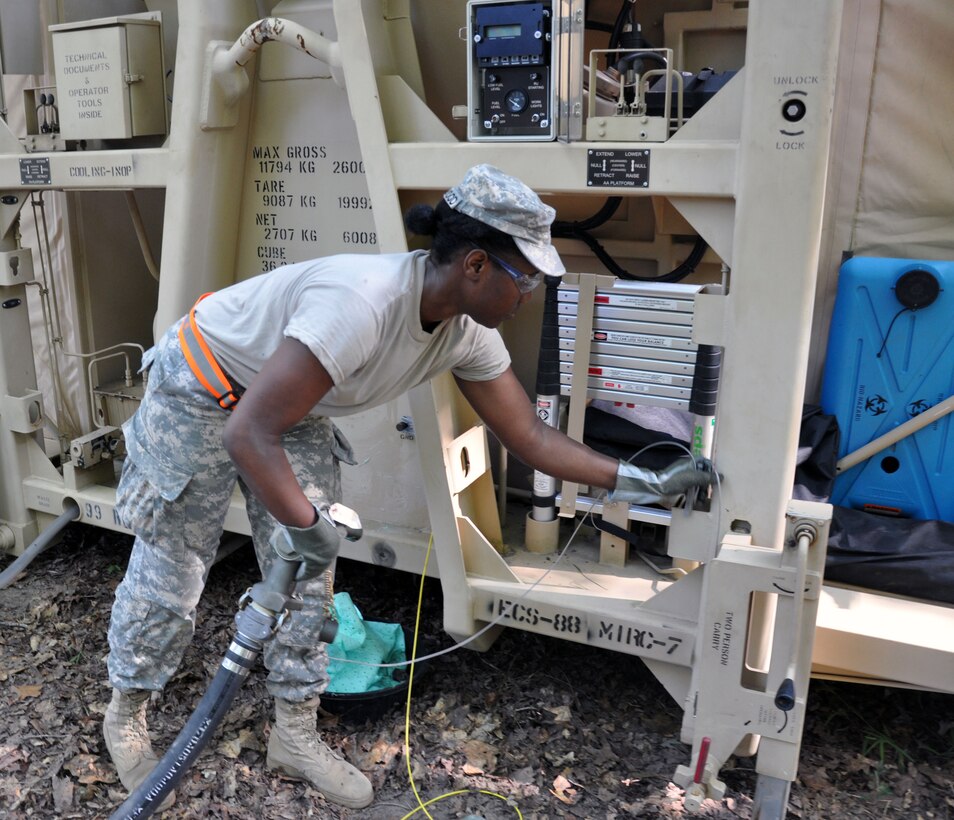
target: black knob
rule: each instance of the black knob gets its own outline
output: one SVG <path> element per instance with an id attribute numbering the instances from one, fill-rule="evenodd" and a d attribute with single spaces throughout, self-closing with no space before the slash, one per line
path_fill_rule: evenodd
<path id="1" fill-rule="evenodd" d="M 806 105 L 802 100 L 798 99 L 784 101 L 782 109 L 782 115 L 785 120 L 789 122 L 798 122 L 806 115 Z"/>
<path id="2" fill-rule="evenodd" d="M 786 678 L 779 687 L 774 700 L 776 707 L 780 710 L 786 712 L 790 711 L 794 706 L 796 701 L 794 683 L 791 678 Z"/>

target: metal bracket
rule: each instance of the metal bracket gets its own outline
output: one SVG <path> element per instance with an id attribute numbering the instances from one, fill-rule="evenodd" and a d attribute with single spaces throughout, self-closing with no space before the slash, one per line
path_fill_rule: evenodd
<path id="1" fill-rule="evenodd" d="M 79 469 L 88 469 L 104 461 L 110 460 L 125 453 L 124 442 L 124 437 L 121 429 L 113 426 L 99 428 L 90 433 L 72 440 L 70 444 L 70 453 L 74 466 Z"/>
<path id="2" fill-rule="evenodd" d="M 227 55 L 232 44 L 225 41 L 212 41 L 207 44 L 204 67 L 202 94 L 200 106 L 200 127 L 204 130 L 226 129 L 234 127 L 238 122 L 238 102 L 248 90 L 250 82 L 244 67 L 227 65 Z"/>
<path id="3" fill-rule="evenodd" d="M 759 773 L 790 782 L 795 777 L 801 740 L 817 607 L 821 589 L 831 505 L 792 500 L 786 511 L 786 549 L 765 549 L 727 537 L 717 557 L 703 566 L 704 582 L 696 642 L 697 652 L 683 724 L 683 741 L 693 743 L 692 764 L 678 767 L 673 781 L 687 789 L 686 808 L 698 807 L 705 798 L 721 799 L 725 785 L 716 777 L 723 763 L 748 736 L 759 738 Z"/>
<path id="4" fill-rule="evenodd" d="M 459 494 L 488 470 L 489 452 L 485 429 L 482 425 L 476 425 L 449 443 L 445 450 L 452 493 Z"/>
<path id="5" fill-rule="evenodd" d="M 38 391 L 32 391 L 17 397 L 6 395 L 0 399 L 0 414 L 3 418 L 5 426 L 10 430 L 17 433 L 29 434 L 34 432 L 42 426 L 44 419 L 42 403 L 42 394 Z"/>

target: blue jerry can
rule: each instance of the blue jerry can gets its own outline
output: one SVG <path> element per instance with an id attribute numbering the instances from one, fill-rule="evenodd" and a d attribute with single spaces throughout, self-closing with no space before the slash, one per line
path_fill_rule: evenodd
<path id="1" fill-rule="evenodd" d="M 841 267 L 829 339 L 822 394 L 822 407 L 837 418 L 841 434 L 839 457 L 844 456 L 954 394 L 954 263 L 903 259 L 853 257 Z M 949 414 L 850 469 L 837 477 L 831 501 L 836 505 L 914 518 L 954 521 L 954 414 Z"/>

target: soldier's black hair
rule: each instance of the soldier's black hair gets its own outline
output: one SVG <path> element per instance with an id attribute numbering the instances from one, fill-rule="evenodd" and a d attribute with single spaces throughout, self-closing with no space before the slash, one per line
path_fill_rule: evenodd
<path id="1" fill-rule="evenodd" d="M 498 255 L 522 256 L 511 236 L 452 208 L 442 199 L 435 208 L 426 204 L 413 205 L 405 214 L 405 227 L 415 235 L 431 237 L 431 255 L 436 264 L 443 264 L 455 258 L 458 253 L 465 253 L 477 247 Z"/>

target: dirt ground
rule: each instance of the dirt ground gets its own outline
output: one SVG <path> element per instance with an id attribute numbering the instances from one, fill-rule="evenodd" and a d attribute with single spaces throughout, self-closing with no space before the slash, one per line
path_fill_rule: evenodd
<path id="1" fill-rule="evenodd" d="M 464 793 L 427 806 L 431 818 L 552 818 L 685 817 L 681 791 L 669 781 L 676 766 L 688 763 L 688 748 L 678 741 L 681 711 L 641 662 L 629 656 L 509 630 L 485 654 L 462 650 L 425 663 L 417 670 L 410 712 L 411 786 L 404 751 L 404 703 L 396 699 L 377 716 L 328 714 L 320 722 L 324 738 L 368 774 L 377 788 L 375 804 L 355 812 L 329 805 L 315 790 L 264 770 L 264 744 L 272 716 L 260 669 L 250 677 L 212 743 L 179 786 L 177 803 L 163 818 L 404 818 L 422 802 L 450 792 Z M 99 728 L 110 691 L 105 682 L 106 629 L 114 590 L 124 572 L 131 544 L 127 538 L 77 525 L 0 596 L 0 709 L 0 817 L 106 818 L 125 796 L 107 757 Z M 792 787 L 789 818 L 953 818 L 954 810 L 954 698 L 946 695 L 815 681 L 813 685 L 798 778 Z M 177 676 L 153 707 L 151 724 L 160 752 L 172 741 L 204 691 L 230 639 L 237 598 L 255 579 L 254 557 L 246 547 L 214 567 L 200 609 L 197 636 Z M 412 626 L 419 578 L 342 560 L 336 588 L 350 592 L 366 618 Z M 725 801 L 705 804 L 701 817 L 750 818 L 756 779 L 752 758 L 737 758 L 722 770 L 728 789 Z M 441 589 L 428 580 L 421 625 L 428 647 L 451 645 L 441 630 Z"/>

